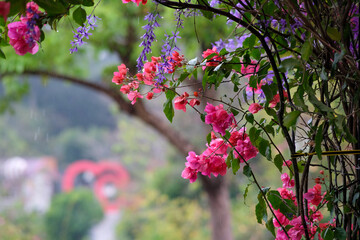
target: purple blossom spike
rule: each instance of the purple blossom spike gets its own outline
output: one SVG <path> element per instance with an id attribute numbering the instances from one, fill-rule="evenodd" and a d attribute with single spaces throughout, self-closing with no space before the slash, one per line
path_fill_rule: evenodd
<path id="1" fill-rule="evenodd" d="M 147 60 L 147 56 L 145 55 L 151 52 L 151 46 L 153 41 L 155 41 L 156 35 L 155 37 L 154 30 L 155 28 L 160 26 L 158 22 L 157 23 L 157 18 L 160 18 L 160 16 L 157 12 L 156 14 L 152 13 L 148 13 L 143 19 L 148 21 L 148 24 L 142 27 L 146 30 L 146 33 L 140 38 L 143 39 L 143 40 L 139 46 L 144 47 L 140 55 L 137 60 L 137 67 L 139 71 L 143 68 L 145 60 L 146 62 Z"/>
<path id="2" fill-rule="evenodd" d="M 74 47 L 70 49 L 70 54 L 74 53 L 78 51 L 78 47 L 82 46 L 83 45 L 87 43 L 83 40 L 84 38 L 89 39 L 89 36 L 93 35 L 91 34 L 93 33 L 89 33 L 89 29 L 94 30 L 97 26 L 96 24 L 97 20 L 102 20 L 94 15 L 90 15 L 86 17 L 87 21 L 82 27 L 78 27 L 76 30 L 76 32 L 73 31 L 74 35 L 74 39 L 69 43 Z"/>

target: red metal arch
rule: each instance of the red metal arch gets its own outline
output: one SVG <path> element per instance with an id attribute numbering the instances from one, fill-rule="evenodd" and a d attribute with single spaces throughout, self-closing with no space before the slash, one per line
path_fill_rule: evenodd
<path id="1" fill-rule="evenodd" d="M 125 188 L 129 181 L 129 175 L 125 169 L 119 164 L 114 162 L 104 161 L 96 163 L 88 160 L 80 160 L 71 164 L 66 170 L 63 177 L 62 182 L 62 187 L 63 191 L 68 192 L 74 189 L 74 185 L 76 177 L 80 174 L 86 172 L 91 172 L 95 176 L 94 189 L 95 194 L 106 212 L 116 210 L 125 202 L 122 196 L 119 196 L 116 200 L 112 201 L 106 198 L 102 190 L 104 186 L 108 183 L 112 183 L 120 190 Z"/>

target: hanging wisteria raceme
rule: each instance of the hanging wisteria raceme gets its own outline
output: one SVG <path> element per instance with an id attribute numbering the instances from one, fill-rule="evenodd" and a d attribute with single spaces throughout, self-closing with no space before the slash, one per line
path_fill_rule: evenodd
<path id="1" fill-rule="evenodd" d="M 90 36 L 93 34 L 88 32 L 90 31 L 88 30 L 94 30 L 97 26 L 96 24 L 97 20 L 102 20 L 94 15 L 88 15 L 86 18 L 87 21 L 86 21 L 82 27 L 78 27 L 76 30 L 76 32 L 73 31 L 74 35 L 74 38 L 72 42 L 71 40 L 71 45 L 74 47 L 70 49 L 70 53 L 73 53 L 78 51 L 78 48 L 87 43 L 84 40 L 84 38 L 89 39 L 89 35 Z"/>

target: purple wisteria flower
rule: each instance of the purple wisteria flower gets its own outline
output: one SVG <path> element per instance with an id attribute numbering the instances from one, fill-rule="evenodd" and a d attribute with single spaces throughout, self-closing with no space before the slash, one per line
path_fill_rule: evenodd
<path id="1" fill-rule="evenodd" d="M 227 41 L 224 41 L 221 39 L 212 44 L 213 48 L 214 46 L 216 47 L 218 51 L 220 51 L 224 48 L 229 52 L 233 52 L 238 48 L 242 47 L 243 45 L 244 40 L 250 36 L 250 34 L 243 34 L 240 36 L 236 36 L 233 38 L 228 39 Z"/>
<path id="2" fill-rule="evenodd" d="M 156 41 L 156 37 L 154 33 L 154 29 L 157 27 L 160 27 L 159 23 L 157 22 L 157 18 L 161 18 L 159 14 L 157 13 L 148 13 L 143 19 L 148 21 L 148 24 L 142 27 L 146 30 L 146 33 L 140 38 L 143 39 L 143 40 L 139 46 L 144 47 L 138 59 L 137 60 L 137 67 L 139 71 L 143 68 L 145 60 L 146 62 L 147 60 L 147 56 L 145 55 L 151 52 L 151 48 L 152 42 Z"/>
<path id="3" fill-rule="evenodd" d="M 88 32 L 90 31 L 88 30 L 94 30 L 97 26 L 96 24 L 97 20 L 102 20 L 94 15 L 90 15 L 86 18 L 87 20 L 82 27 L 78 27 L 76 30 L 76 32 L 73 31 L 74 35 L 74 39 L 75 40 L 71 41 L 71 45 L 74 47 L 70 49 L 70 52 L 71 54 L 78 51 L 78 47 L 82 46 L 83 45 L 87 43 L 83 40 L 84 38 L 89 39 L 89 36 L 93 34 Z"/>
<path id="4" fill-rule="evenodd" d="M 178 10 L 174 12 L 175 17 L 176 25 L 175 31 L 172 32 L 172 36 L 165 33 L 166 40 L 165 38 L 164 43 L 162 46 L 161 53 L 162 51 L 161 59 L 162 57 L 163 62 L 158 64 L 158 72 L 156 80 L 158 83 L 162 83 L 165 79 L 165 78 L 164 74 L 167 73 L 170 68 L 170 62 L 168 62 L 173 60 L 170 57 L 173 52 L 177 50 L 180 51 L 176 44 L 177 44 L 177 39 L 180 39 L 179 33 L 178 29 L 183 28 L 183 21 L 181 17 L 184 13 L 184 10 Z"/>
<path id="5" fill-rule="evenodd" d="M 41 13 L 37 10 L 38 8 L 36 4 L 33 4 L 31 3 L 27 5 L 26 14 L 26 18 L 25 16 L 27 28 L 28 30 L 26 34 L 28 37 L 26 40 L 26 42 L 29 46 L 31 48 L 36 44 L 36 40 L 35 39 L 37 35 L 37 32 L 35 28 L 37 27 L 37 24 L 36 23 L 39 18 L 39 13 Z"/>

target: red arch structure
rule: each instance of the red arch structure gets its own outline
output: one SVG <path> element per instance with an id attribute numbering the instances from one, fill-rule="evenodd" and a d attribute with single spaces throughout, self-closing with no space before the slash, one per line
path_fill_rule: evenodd
<path id="1" fill-rule="evenodd" d="M 125 201 L 124 196 L 118 195 L 116 199 L 112 200 L 108 199 L 105 195 L 103 190 L 106 184 L 111 184 L 115 186 L 119 191 L 124 190 L 127 185 L 129 181 L 129 175 L 127 171 L 119 164 L 114 162 L 104 161 L 98 162 L 94 162 L 87 160 L 80 160 L 71 164 L 66 170 L 63 177 L 62 182 L 62 189 L 64 192 L 68 192 L 74 189 L 75 180 L 78 175 L 85 172 L 89 172 L 93 174 L 95 178 L 94 185 L 94 191 L 96 196 L 100 202 L 105 212 L 117 211 L 120 207 L 124 205 Z"/>

